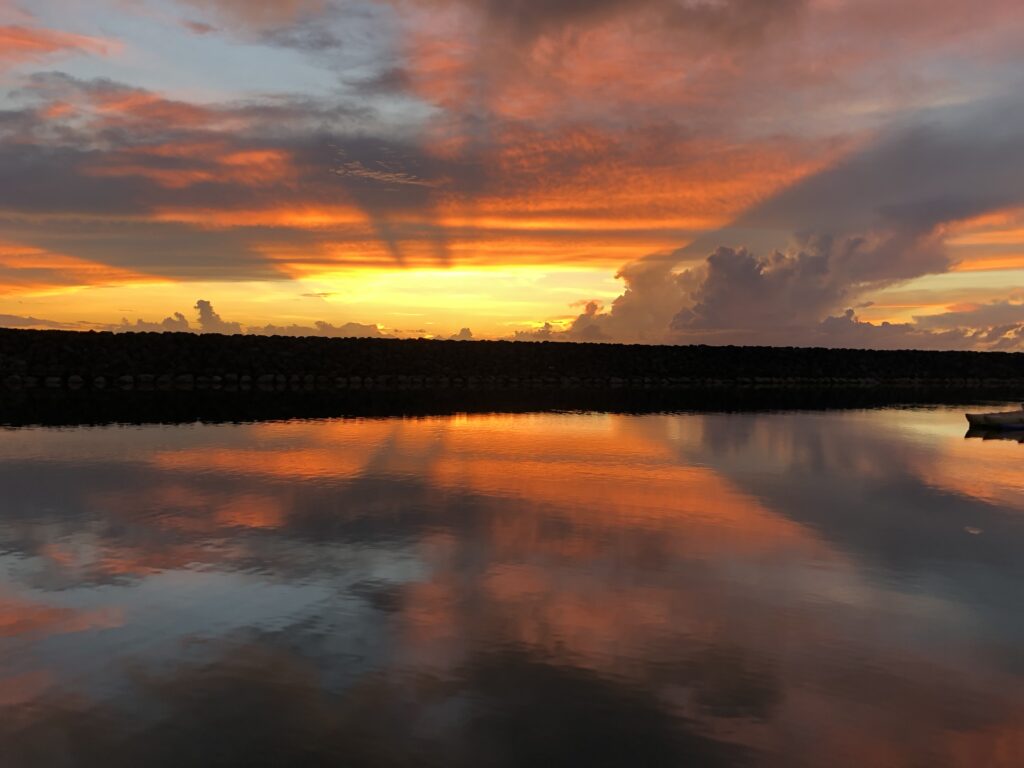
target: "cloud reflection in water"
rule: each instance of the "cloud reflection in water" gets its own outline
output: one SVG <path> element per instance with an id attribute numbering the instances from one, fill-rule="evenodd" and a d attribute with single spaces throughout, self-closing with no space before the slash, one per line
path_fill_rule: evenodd
<path id="1" fill-rule="evenodd" d="M 350 765 L 862 765 L 1011 766 L 1024 757 L 1024 623 L 1021 605 L 1024 491 L 1016 442 L 964 440 L 960 412 L 939 409 L 730 415 L 531 415 L 8 431 L 1 446 L 0 733 L 13 765 L 298 765 L 342 761 Z"/>

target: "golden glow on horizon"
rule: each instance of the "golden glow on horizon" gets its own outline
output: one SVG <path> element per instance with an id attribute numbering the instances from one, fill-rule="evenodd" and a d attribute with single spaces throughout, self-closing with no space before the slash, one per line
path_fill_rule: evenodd
<path id="1" fill-rule="evenodd" d="M 477 338 L 510 336 L 515 330 L 537 328 L 543 321 L 565 319 L 579 313 L 572 306 L 581 294 L 608 304 L 621 293 L 621 285 L 606 268 L 582 266 L 519 266 L 511 267 L 482 266 L 474 268 L 413 267 L 397 270 L 389 266 L 377 269 L 365 268 L 320 272 L 307 278 L 235 283 L 209 282 L 138 282 L 75 288 L 73 303 L 65 290 L 51 288 L 12 295 L 8 306 L 0 300 L 0 314 L 9 306 L 18 313 L 72 324 L 87 318 L 96 323 L 117 324 L 123 319 L 156 322 L 179 311 L 194 322 L 193 306 L 198 298 L 211 299 L 224 319 L 260 328 L 268 324 L 310 326 L 318 320 L 340 325 L 345 322 L 375 323 L 391 334 L 402 336 L 448 336 L 468 326 Z"/>

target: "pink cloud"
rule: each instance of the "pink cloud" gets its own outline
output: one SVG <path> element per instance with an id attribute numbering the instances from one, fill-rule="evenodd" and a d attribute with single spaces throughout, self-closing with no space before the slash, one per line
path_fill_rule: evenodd
<path id="1" fill-rule="evenodd" d="M 0 26 L 0 69 L 4 69 L 26 62 L 36 62 L 55 54 L 76 52 L 104 56 L 110 55 L 118 50 L 120 46 L 116 42 L 99 38 L 47 29 L 12 25 Z"/>

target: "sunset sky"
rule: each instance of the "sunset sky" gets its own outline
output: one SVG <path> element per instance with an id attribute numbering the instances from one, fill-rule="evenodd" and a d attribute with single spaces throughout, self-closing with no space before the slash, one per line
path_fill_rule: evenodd
<path id="1" fill-rule="evenodd" d="M 1024 350 L 1024 10 L 1014 0 L 0 0 L 0 325 L 15 327 L 589 340 L 659 343 L 753 343 Z"/>

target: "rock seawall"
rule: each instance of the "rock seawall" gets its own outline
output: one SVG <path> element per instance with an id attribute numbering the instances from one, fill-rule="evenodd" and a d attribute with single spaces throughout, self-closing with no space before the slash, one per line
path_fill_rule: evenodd
<path id="1" fill-rule="evenodd" d="M 1024 389 L 1024 353 L 885 351 L 808 348 L 620 345 L 538 342 L 347 339 L 203 335 L 183 333 L 125 333 L 11 330 L 0 329 L 0 391 L 51 390 L 88 391 L 310 391 L 329 392 L 489 390 L 616 390 L 853 389 L 922 390 L 955 392 Z"/>

